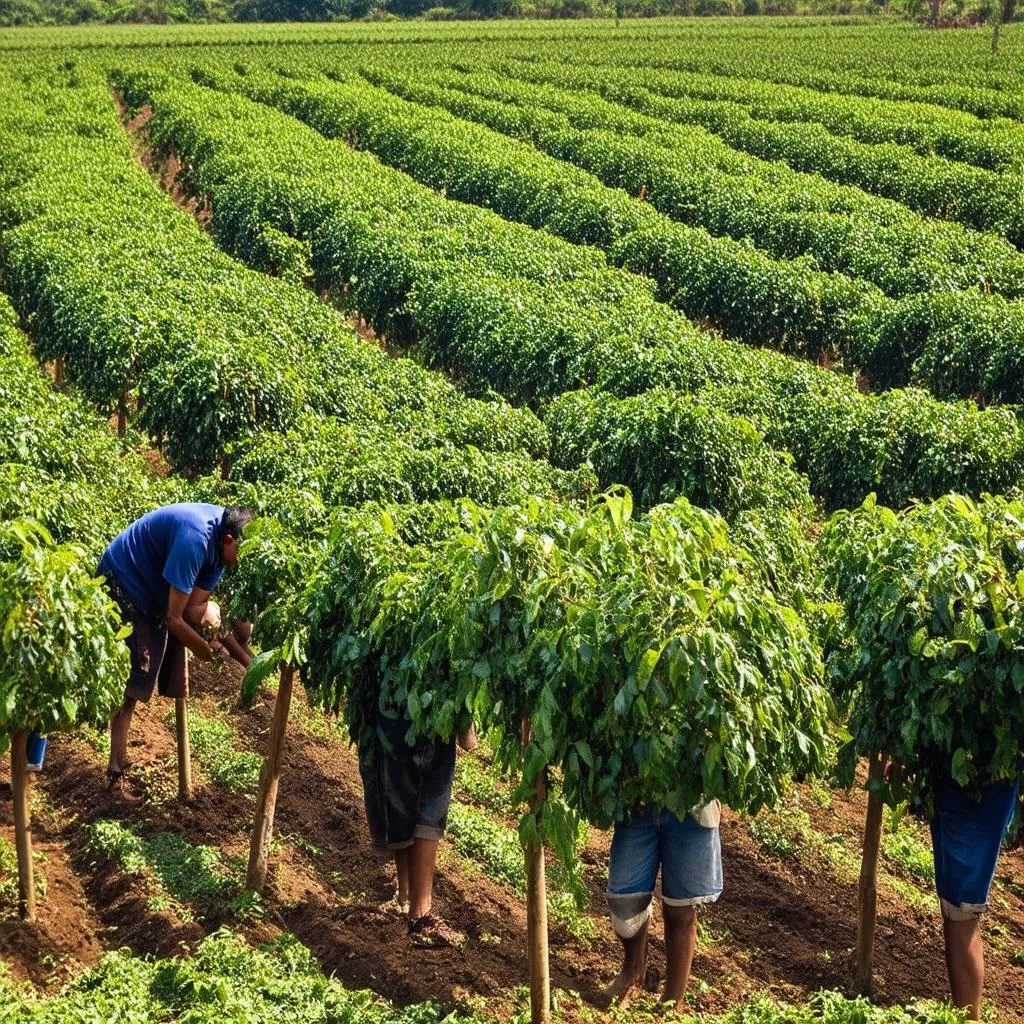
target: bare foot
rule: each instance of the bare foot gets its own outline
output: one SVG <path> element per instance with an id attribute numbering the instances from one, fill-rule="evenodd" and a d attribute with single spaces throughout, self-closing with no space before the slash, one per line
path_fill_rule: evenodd
<path id="1" fill-rule="evenodd" d="M 633 972 L 624 970 L 607 986 L 600 991 L 600 999 L 603 1007 L 608 1008 L 617 1003 L 618 1007 L 626 1007 L 638 996 L 642 994 L 644 989 L 644 977 Z"/>

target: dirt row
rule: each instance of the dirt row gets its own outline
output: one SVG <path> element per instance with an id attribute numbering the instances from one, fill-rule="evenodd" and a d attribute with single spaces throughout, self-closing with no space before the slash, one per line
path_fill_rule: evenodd
<path id="1" fill-rule="evenodd" d="M 353 987 L 367 987 L 401 1004 L 432 998 L 448 1006 L 482 1005 L 500 1019 L 511 1011 L 514 987 L 526 981 L 525 914 L 522 898 L 450 851 L 443 857 L 436 890 L 438 908 L 468 936 L 464 949 L 411 950 L 401 917 L 387 905 L 395 889 L 392 867 L 373 856 L 365 830 L 360 782 L 353 752 L 341 741 L 292 727 L 287 747 L 276 824 L 279 842 L 268 883 L 269 916 L 244 930 L 257 942 L 287 928 L 308 945 L 324 969 Z M 189 946 L 229 918 L 214 914 L 186 923 L 170 912 L 150 909 L 145 885 L 90 853 L 82 841 L 83 824 L 104 817 L 142 818 L 146 832 L 175 831 L 193 843 L 213 845 L 227 854 L 244 854 L 253 798 L 202 782 L 188 807 L 171 800 L 126 811 L 111 803 L 102 788 L 102 760 L 82 740 L 56 739 L 38 789 L 35 833 L 49 887 L 36 925 L 0 921 L 0 955 L 15 976 L 50 986 L 98 960 L 103 950 L 129 945 L 135 952 L 168 955 Z M 821 987 L 846 989 L 855 930 L 856 884 L 812 866 L 769 856 L 754 843 L 746 823 L 727 813 L 722 828 L 727 887 L 720 902 L 701 915 L 708 928 L 694 967 L 694 1001 L 702 1010 L 721 1011 L 762 988 L 795 1000 Z M 878 999 L 902 1003 L 946 994 L 938 917 L 909 907 L 894 893 L 882 891 L 877 946 Z M 988 994 L 1006 1021 L 1024 1021 L 1024 968 L 1012 961 L 1024 943 L 1024 861 L 1020 852 L 1003 857 L 989 930 Z M 598 939 L 586 946 L 555 927 L 551 943 L 553 983 L 593 1004 L 617 968 L 617 943 L 604 917 L 602 869 L 608 837 L 596 832 L 585 859 L 597 865 L 588 872 Z M 173 736 L 161 718 L 167 706 L 159 703 L 141 713 L 132 734 L 131 755 L 140 773 L 173 780 Z M 233 670 L 211 673 L 200 667 L 193 675 L 199 709 L 230 708 L 239 687 Z M 814 809 L 814 826 L 822 831 L 856 830 L 863 812 L 862 795 L 839 795 L 830 811 Z M 250 712 L 233 712 L 243 747 L 261 751 L 269 725 L 273 695 L 267 692 Z M 0 792 L 0 830 L 10 838 L 11 804 Z M 651 962 L 663 965 L 663 946 L 654 941 Z"/>

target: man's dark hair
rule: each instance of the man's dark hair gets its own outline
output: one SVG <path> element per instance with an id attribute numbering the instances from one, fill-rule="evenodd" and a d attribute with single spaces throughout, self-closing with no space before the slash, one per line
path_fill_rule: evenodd
<path id="1" fill-rule="evenodd" d="M 228 535 L 237 540 L 241 538 L 245 527 L 255 516 L 253 511 L 243 507 L 230 506 L 226 508 L 222 521 L 220 539 L 222 544 Z"/>

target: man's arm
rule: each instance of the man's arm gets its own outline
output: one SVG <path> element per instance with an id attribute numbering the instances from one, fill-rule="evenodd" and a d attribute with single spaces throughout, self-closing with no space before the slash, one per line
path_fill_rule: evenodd
<path id="1" fill-rule="evenodd" d="M 211 591 L 203 589 L 197 585 L 188 597 L 187 606 L 184 615 L 186 621 L 195 631 L 200 631 L 207 615 L 211 595 Z"/>
<path id="2" fill-rule="evenodd" d="M 192 618 L 193 613 L 190 608 L 190 600 L 193 596 L 170 586 L 166 624 L 169 633 L 180 641 L 202 661 L 212 661 L 214 656 L 213 649 L 187 620 Z M 202 610 L 209 593 L 200 603 L 199 622 L 202 617 Z"/>

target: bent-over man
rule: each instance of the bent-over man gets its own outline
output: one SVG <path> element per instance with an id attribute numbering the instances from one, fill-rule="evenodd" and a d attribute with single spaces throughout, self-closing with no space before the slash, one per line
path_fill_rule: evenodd
<path id="1" fill-rule="evenodd" d="M 108 788 L 126 803 L 139 802 L 125 787 L 127 738 L 136 702 L 148 702 L 155 686 L 162 697 L 187 697 L 186 649 L 203 661 L 212 661 L 215 649 L 198 630 L 207 612 L 209 598 L 227 568 L 236 565 L 242 531 L 254 515 L 247 509 L 196 503 L 180 503 L 158 508 L 130 525 L 110 543 L 100 562 L 98 574 L 105 577 L 111 594 L 132 632 L 126 640 L 131 656 L 131 670 L 122 706 L 111 719 Z"/>

